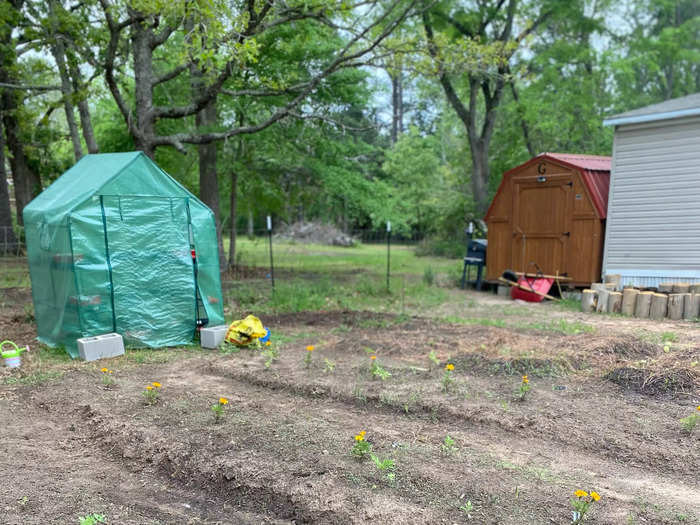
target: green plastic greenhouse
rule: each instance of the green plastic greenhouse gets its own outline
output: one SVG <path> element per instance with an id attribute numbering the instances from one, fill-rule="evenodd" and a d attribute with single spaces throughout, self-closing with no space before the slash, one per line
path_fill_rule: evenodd
<path id="1" fill-rule="evenodd" d="M 86 155 L 23 209 L 38 340 L 50 346 L 64 346 L 72 357 L 78 357 L 76 339 L 112 332 L 122 334 L 126 345 L 133 347 L 176 346 L 191 343 L 201 325 L 218 325 L 224 322 L 215 222 L 212 211 L 141 152 Z"/>

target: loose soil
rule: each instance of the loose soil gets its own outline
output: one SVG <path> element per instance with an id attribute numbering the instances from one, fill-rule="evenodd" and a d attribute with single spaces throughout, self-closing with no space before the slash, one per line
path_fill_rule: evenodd
<path id="1" fill-rule="evenodd" d="M 447 323 L 434 319 L 363 312 L 310 312 L 265 317 L 273 335 L 273 346 L 280 355 L 268 368 L 259 349 L 141 351 L 101 363 L 68 362 L 32 348 L 19 371 L 0 370 L 0 515 L 6 524 L 78 523 L 77 517 L 93 513 L 106 514 L 109 523 L 398 523 L 570 524 L 573 490 L 595 490 L 603 496 L 590 513 L 590 523 L 700 523 L 700 431 L 683 433 L 678 420 L 692 413 L 700 402 L 700 381 L 692 362 L 699 360 L 696 334 L 683 323 L 672 327 L 679 336 L 666 353 L 660 343 L 637 339 L 626 329 L 568 336 L 554 332 Z M 2 338 L 28 340 L 35 335 L 30 315 L 21 308 L 21 292 L 8 292 L 0 312 Z M 361 429 L 378 457 L 396 461 L 392 480 L 369 459 L 358 460 L 349 453 Z M 157 404 L 144 404 L 143 387 L 155 380 L 163 385 Z M 230 399 L 221 423 L 215 424 L 210 407 L 221 395 Z M 115 386 L 105 387 L 101 381 L 100 366 L 114 369 Z M 381 381 L 370 373 L 371 357 L 392 376 Z M 521 402 L 514 395 L 525 373 L 532 389 Z M 447 363 L 454 363 L 453 384 L 444 392 L 442 381 Z M 314 345 L 310 367 L 303 363 L 307 345 Z M 455 444 L 444 446 L 448 434 Z M 437 364 L 427 358 L 433 350 Z"/>

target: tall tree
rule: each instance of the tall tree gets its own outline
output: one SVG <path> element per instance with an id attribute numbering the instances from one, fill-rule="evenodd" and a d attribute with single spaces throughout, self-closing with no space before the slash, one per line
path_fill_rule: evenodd
<path id="1" fill-rule="evenodd" d="M 509 81 L 511 59 L 523 40 L 547 20 L 552 15 L 552 9 L 544 5 L 538 7 L 534 15 L 521 31 L 515 32 L 516 16 L 524 3 L 517 0 L 479 0 L 466 4 L 439 4 L 430 11 L 423 12 L 423 22 L 429 55 L 434 62 L 437 76 L 448 100 L 465 127 L 470 148 L 472 165 L 471 182 L 474 199 L 479 213 L 484 213 L 488 205 L 489 149 L 497 117 L 497 111 Z"/>

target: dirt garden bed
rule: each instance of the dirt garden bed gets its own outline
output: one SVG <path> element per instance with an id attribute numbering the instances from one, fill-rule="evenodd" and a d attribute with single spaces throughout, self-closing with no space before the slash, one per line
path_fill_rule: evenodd
<path id="1" fill-rule="evenodd" d="M 270 358 L 253 349 L 226 352 L 193 350 L 140 351 L 109 362 L 116 384 L 108 388 L 101 383 L 100 363 L 50 361 L 33 350 L 21 372 L 2 371 L 0 391 L 0 411 L 3 415 L 0 507 L 4 523 L 77 523 L 77 516 L 97 512 L 106 515 L 110 523 L 563 523 L 571 521 L 569 498 L 575 489 L 597 490 L 602 497 L 591 513 L 590 523 L 694 523 L 700 518 L 700 432 L 682 433 L 678 420 L 699 404 L 697 375 L 677 389 L 634 388 L 635 378 L 614 371 L 638 369 L 674 354 L 683 364 L 697 355 L 697 349 L 663 351 L 663 346 L 625 336 L 575 335 L 445 323 L 428 319 L 360 312 L 312 312 L 267 317 L 271 329 L 278 358 L 265 367 Z M 392 479 L 369 459 L 358 460 L 349 453 L 361 429 L 378 457 L 396 461 Z M 32 325 L 3 311 L 3 327 L 25 337 Z M 163 384 L 159 402 L 146 406 L 141 391 L 153 380 Z M 210 407 L 222 395 L 229 400 L 222 423 L 214 424 Z M 532 387 L 522 402 L 513 397 L 525 373 Z M 455 364 L 449 391 L 443 391 L 444 365 Z M 369 372 L 373 362 L 392 375 L 381 381 Z M 314 346 L 310 367 L 304 364 L 308 344 Z"/>

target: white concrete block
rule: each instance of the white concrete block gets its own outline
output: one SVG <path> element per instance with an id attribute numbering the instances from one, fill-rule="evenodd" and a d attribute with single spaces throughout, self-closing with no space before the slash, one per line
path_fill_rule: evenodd
<path id="1" fill-rule="evenodd" d="M 123 340 L 121 335 L 114 333 L 109 333 L 91 337 L 81 338 L 77 340 L 78 348 L 80 357 L 86 361 L 92 361 L 103 358 L 119 356 L 125 354 Z"/>
<path id="2" fill-rule="evenodd" d="M 228 329 L 228 325 L 219 325 L 217 326 L 200 328 L 200 340 L 202 348 L 217 348 L 224 340 Z"/>

